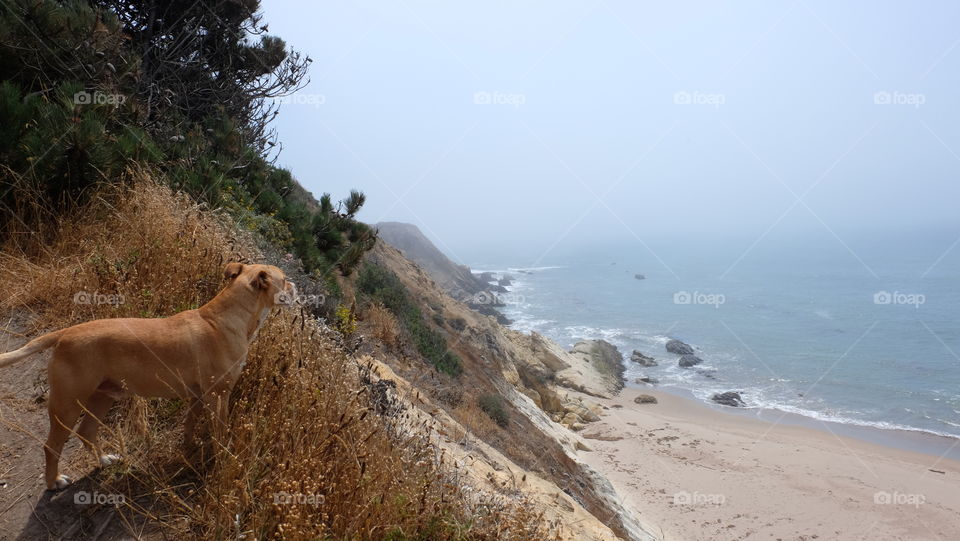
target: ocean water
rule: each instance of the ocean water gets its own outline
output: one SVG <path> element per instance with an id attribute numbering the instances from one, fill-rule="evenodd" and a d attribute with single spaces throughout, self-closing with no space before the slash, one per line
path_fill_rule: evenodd
<path id="1" fill-rule="evenodd" d="M 846 243 L 831 237 L 778 242 L 749 249 L 750 243 L 707 244 L 697 247 L 676 243 L 648 249 L 641 247 L 591 248 L 572 255 L 539 258 L 533 266 L 521 257 L 509 262 L 491 258 L 470 262 L 473 269 L 511 275 L 515 283 L 500 298 L 515 330 L 539 332 L 568 348 L 579 340 L 601 338 L 615 344 L 626 357 L 628 383 L 641 376 L 657 377 L 662 388 L 679 390 L 706 401 L 716 392 L 741 391 L 748 408 L 780 411 L 820 420 L 885 429 L 904 429 L 960 439 L 960 246 L 955 246 L 957 232 L 880 237 Z M 693 346 L 704 363 L 690 370 L 677 367 L 677 357 L 663 348 L 670 338 L 678 338 Z M 655 358 L 660 365 L 646 369 L 628 360 L 633 349 Z"/>

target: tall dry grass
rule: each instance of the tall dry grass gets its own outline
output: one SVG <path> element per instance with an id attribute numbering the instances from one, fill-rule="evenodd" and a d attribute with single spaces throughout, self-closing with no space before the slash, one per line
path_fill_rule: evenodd
<path id="1" fill-rule="evenodd" d="M 370 373 L 338 347 L 338 336 L 304 312 L 289 308 L 273 315 L 252 346 L 245 369 L 231 397 L 230 427 L 213 431 L 208 439 L 214 454 L 208 461 L 190 461 L 181 455 L 180 442 L 184 409 L 181 401 L 131 398 L 116 406 L 103 437 L 107 448 L 117 448 L 126 460 L 91 477 L 101 492 L 126 495 L 121 517 L 134 529 L 155 529 L 167 534 L 205 539 L 542 539 L 553 533 L 539 515 L 520 504 L 467 496 L 454 478 L 455 470 L 438 455 L 423 427 L 414 427 L 405 413 L 379 415 L 371 396 Z M 161 317 L 204 304 L 219 291 L 223 264 L 230 259 L 259 259 L 249 237 L 233 228 L 227 218 L 195 205 L 189 198 L 175 194 L 140 172 L 133 187 L 99 193 L 83 211 L 57 222 L 53 241 L 37 246 L 9 242 L 0 255 L 0 276 L 9 292 L 0 302 L 4 315 L 26 318 L 32 333 L 104 317 Z"/>
<path id="2" fill-rule="evenodd" d="M 379 341 L 390 348 L 398 348 L 401 342 L 401 328 L 395 316 L 381 303 L 371 303 L 361 313 L 362 320 L 369 325 L 371 335 Z"/>

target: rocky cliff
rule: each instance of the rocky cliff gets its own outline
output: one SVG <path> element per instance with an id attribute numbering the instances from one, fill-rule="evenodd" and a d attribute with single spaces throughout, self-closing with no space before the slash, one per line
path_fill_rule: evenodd
<path id="1" fill-rule="evenodd" d="M 555 516 L 573 529 L 570 539 L 655 539 L 651 528 L 638 520 L 632 510 L 625 509 L 609 483 L 580 459 L 579 454 L 590 448 L 577 432 L 607 414 L 602 407 L 586 399 L 575 398 L 571 390 L 597 397 L 611 397 L 623 387 L 621 355 L 611 345 L 601 341 L 583 341 L 569 352 L 538 334 L 527 335 L 502 327 L 494 318 L 478 313 L 451 296 L 443 285 L 450 276 L 442 273 L 443 283 L 386 242 L 379 242 L 369 256 L 370 263 L 392 270 L 420 305 L 425 317 L 445 338 L 450 349 L 463 361 L 463 374 L 456 378 L 429 372 L 411 349 L 371 341 L 363 352 L 382 362 L 383 377 L 401 382 L 398 387 L 416 395 L 443 433 L 457 436 L 441 444 L 456 460 L 480 466 L 469 473 L 471 478 L 480 480 L 478 490 L 517 491 L 541 508 L 547 516 Z M 502 397 L 507 422 L 502 425 L 491 422 L 476 404 L 488 396 Z M 364 332 L 378 334 L 374 321 L 362 321 Z"/>

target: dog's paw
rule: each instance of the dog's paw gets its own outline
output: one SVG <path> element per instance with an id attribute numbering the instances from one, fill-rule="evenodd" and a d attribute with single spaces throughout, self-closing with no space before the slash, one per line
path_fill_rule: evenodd
<path id="1" fill-rule="evenodd" d="M 48 486 L 48 490 L 52 490 L 57 491 L 62 490 L 72 483 L 72 480 L 68 476 L 62 475 L 58 475 L 52 486 Z"/>
<path id="2" fill-rule="evenodd" d="M 99 457 L 99 462 L 102 467 L 107 467 L 119 462 L 122 458 L 118 455 L 112 454 L 106 454 Z"/>

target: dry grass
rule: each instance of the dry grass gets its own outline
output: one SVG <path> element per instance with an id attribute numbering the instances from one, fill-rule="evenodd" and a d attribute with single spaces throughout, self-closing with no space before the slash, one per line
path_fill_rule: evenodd
<path id="1" fill-rule="evenodd" d="M 398 322 L 395 316 L 381 303 L 372 303 L 364 309 L 362 316 L 365 322 L 369 324 L 370 331 L 373 337 L 390 348 L 397 348 L 400 344 L 401 330 Z"/>
<path id="2" fill-rule="evenodd" d="M 183 410 L 179 401 L 133 399 L 117 406 L 106 434 L 107 446 L 120 448 L 126 460 L 95 477 L 99 491 L 124 494 L 127 498 L 123 521 L 147 523 L 167 534 L 203 539 L 544 539 L 550 535 L 540 515 L 517 503 L 498 503 L 462 493 L 453 468 L 439 457 L 424 428 L 413 426 L 405 414 L 384 418 L 371 403 L 368 368 L 359 365 L 338 347 L 339 336 L 292 308 L 273 315 L 252 346 L 247 365 L 231 397 L 230 427 L 211 434 L 212 458 L 199 465 L 184 460 L 179 451 Z M 0 306 L 5 314 L 27 315 L 34 332 L 97 318 L 165 316 L 206 303 L 219 290 L 222 265 L 229 259 L 257 258 L 249 241 L 225 220 L 144 177 L 133 188 L 100 195 L 80 214 L 61 221 L 51 243 L 30 247 L 7 245 L 0 256 L 0 278 L 10 287 Z M 396 322 L 377 316 L 385 338 L 395 337 Z"/>

